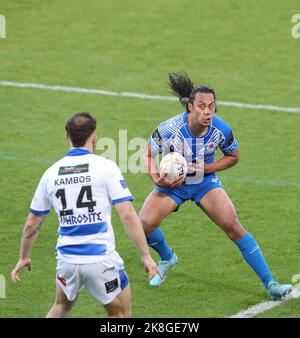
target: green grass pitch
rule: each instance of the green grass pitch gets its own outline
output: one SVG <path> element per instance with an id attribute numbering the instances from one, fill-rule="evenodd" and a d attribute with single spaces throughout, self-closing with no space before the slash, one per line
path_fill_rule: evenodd
<path id="1" fill-rule="evenodd" d="M 163 95 L 170 95 L 166 84 L 168 71 L 186 70 L 197 84 L 213 86 L 219 100 L 288 107 L 300 107 L 299 83 L 300 79 L 299 61 L 300 39 L 293 39 L 291 17 L 299 11 L 299 2 L 295 0 L 245 0 L 210 0 L 142 0 L 38 1 L 2 0 L 0 7 L 0 13 L 6 16 L 6 39 L 0 39 L 0 81 L 12 81 Z M 6 277 L 6 298 L 0 298 L 0 317 L 44 317 L 54 300 L 55 286 L 55 246 L 57 234 L 57 220 L 53 210 L 45 222 L 31 256 L 33 263 L 33 272 L 22 271 L 20 284 L 14 286 L 10 281 L 10 272 L 17 260 L 21 233 L 33 193 L 44 170 L 68 150 L 64 135 L 64 123 L 74 112 L 89 111 L 98 119 L 98 137 L 112 137 L 117 141 L 119 129 L 128 130 L 128 138 L 141 137 L 146 139 L 160 122 L 180 112 L 181 108 L 177 102 L 170 102 L 0 86 L 1 119 L 0 124 L 0 185 L 1 189 L 0 218 L 0 273 Z M 219 115 L 230 124 L 241 147 L 241 160 L 237 166 L 219 175 L 226 190 L 236 206 L 241 222 L 256 238 L 275 277 L 284 282 L 290 282 L 293 275 L 300 273 L 299 196 L 300 191 L 299 140 L 300 113 L 219 106 Z M 193 204 L 188 202 L 166 220 L 161 226 L 170 244 L 180 258 L 180 262 L 160 288 L 149 289 L 137 250 L 129 240 L 115 212 L 113 218 L 118 250 L 125 261 L 132 288 L 133 317 L 227 317 L 269 298 L 259 280 L 243 260 L 238 250 L 212 222 Z M 124 175 L 135 198 L 134 205 L 139 210 L 145 197 L 152 190 L 152 184 L 145 174 L 129 174 Z M 105 317 L 103 308 L 84 290 L 70 317 Z M 264 317 L 300 317 L 299 300 L 296 299 L 260 315 Z"/>

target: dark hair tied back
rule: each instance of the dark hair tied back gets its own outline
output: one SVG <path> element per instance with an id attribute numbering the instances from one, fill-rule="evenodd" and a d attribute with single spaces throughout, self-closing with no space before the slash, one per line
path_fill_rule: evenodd
<path id="1" fill-rule="evenodd" d="M 181 104 L 183 105 L 187 112 L 189 112 L 188 104 L 193 102 L 197 93 L 209 93 L 213 94 L 215 100 L 217 98 L 213 89 L 205 86 L 194 87 L 192 80 L 188 76 L 185 72 L 173 72 L 168 74 L 169 78 L 169 87 L 174 95 L 178 97 Z"/>

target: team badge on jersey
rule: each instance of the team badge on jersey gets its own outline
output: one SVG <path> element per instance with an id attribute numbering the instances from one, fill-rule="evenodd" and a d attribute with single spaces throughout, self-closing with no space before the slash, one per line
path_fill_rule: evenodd
<path id="1" fill-rule="evenodd" d="M 206 144 L 205 154 L 206 152 L 206 154 L 210 154 L 215 152 L 216 146 L 214 142 L 210 142 Z"/>

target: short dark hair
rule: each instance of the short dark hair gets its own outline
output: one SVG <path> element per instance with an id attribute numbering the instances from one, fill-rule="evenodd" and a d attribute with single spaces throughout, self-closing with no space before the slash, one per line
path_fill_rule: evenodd
<path id="1" fill-rule="evenodd" d="M 192 80 L 188 76 L 185 72 L 174 72 L 169 74 L 169 86 L 173 94 L 178 97 L 180 102 L 185 108 L 189 113 L 188 104 L 194 102 L 195 97 L 198 92 L 203 93 L 209 93 L 213 94 L 215 101 L 216 99 L 215 91 L 211 88 L 206 86 L 202 86 L 194 87 Z M 216 107 L 215 111 L 216 113 L 217 109 Z"/>
<path id="2" fill-rule="evenodd" d="M 90 135 L 96 130 L 96 121 L 89 113 L 85 112 L 80 112 L 71 117 L 67 122 L 65 126 L 65 128 L 66 132 L 70 139 L 74 147 L 83 147 L 85 144 Z"/>

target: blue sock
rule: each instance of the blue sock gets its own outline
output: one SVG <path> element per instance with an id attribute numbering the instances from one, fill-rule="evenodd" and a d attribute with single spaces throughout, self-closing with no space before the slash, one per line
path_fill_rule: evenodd
<path id="1" fill-rule="evenodd" d="M 168 245 L 161 230 L 158 227 L 156 230 L 146 236 L 148 244 L 159 254 L 160 258 L 164 261 L 172 259 L 173 253 L 171 249 Z"/>
<path id="2" fill-rule="evenodd" d="M 257 243 L 251 234 L 247 233 L 244 237 L 237 241 L 236 240 L 236 244 L 239 248 L 245 260 L 251 267 L 256 273 L 263 283 L 266 288 L 267 288 L 269 281 L 274 280 L 271 273 L 261 251 Z"/>

